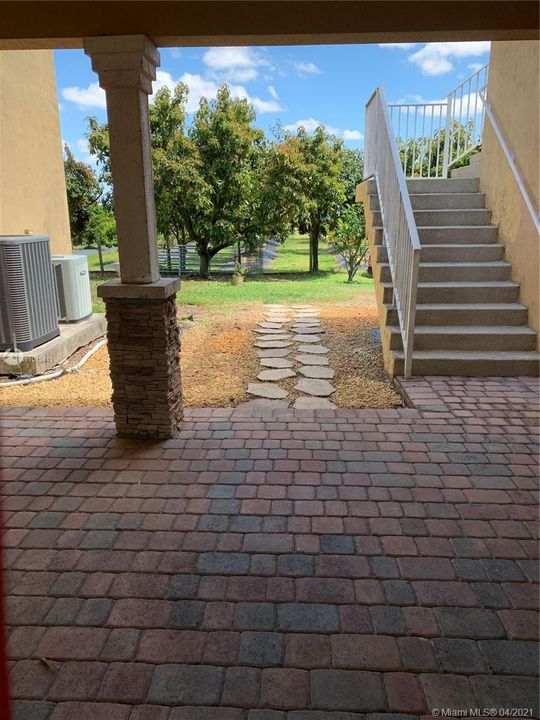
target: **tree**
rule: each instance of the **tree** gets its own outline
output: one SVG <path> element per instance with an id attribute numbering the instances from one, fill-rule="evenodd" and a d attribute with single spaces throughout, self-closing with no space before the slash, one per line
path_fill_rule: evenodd
<path id="1" fill-rule="evenodd" d="M 431 136 L 422 136 L 405 141 L 397 137 L 397 142 L 402 166 L 405 172 L 406 177 L 442 177 L 446 128 L 441 128 Z M 450 158 L 462 157 L 452 163 L 452 169 L 469 164 L 470 156 L 481 149 L 481 139 L 475 135 L 475 126 L 473 120 L 463 123 L 453 120 L 450 129 Z M 471 149 L 465 152 L 466 147 Z"/>
<path id="2" fill-rule="evenodd" d="M 290 179 L 299 191 L 295 199 L 298 210 L 298 224 L 305 227 L 309 234 L 310 246 L 310 261 L 309 268 L 311 273 L 317 273 L 319 268 L 318 257 L 320 236 L 324 236 L 335 226 L 346 197 L 342 174 L 343 166 L 343 143 L 320 126 L 310 136 L 303 127 L 299 128 L 296 135 L 288 135 L 282 143 L 289 162 Z"/>
<path id="3" fill-rule="evenodd" d="M 116 230 L 116 224 L 113 212 L 110 208 L 98 202 L 91 206 L 89 214 L 89 220 L 85 232 L 85 243 L 92 245 L 100 243 L 107 247 L 113 247 L 117 245 L 118 241 Z"/>
<path id="4" fill-rule="evenodd" d="M 64 166 L 71 233 L 74 244 L 81 244 L 86 241 L 87 228 L 90 221 L 92 210 L 101 196 L 101 188 L 98 180 L 92 168 L 84 162 L 76 160 L 67 143 L 64 148 L 65 155 Z"/>
<path id="5" fill-rule="evenodd" d="M 363 150 L 344 147 L 342 149 L 342 162 L 341 179 L 344 185 L 345 193 L 345 201 L 347 205 L 355 205 L 356 186 L 364 180 L 364 155 Z"/>
<path id="6" fill-rule="evenodd" d="M 187 87 L 179 83 L 172 94 L 168 88 L 161 89 L 150 107 L 150 114 L 157 229 L 163 235 L 165 247 L 170 246 L 169 236 L 173 234 L 179 244 L 195 242 L 200 259 L 200 275 L 208 276 L 212 259 L 221 249 L 239 244 L 249 248 L 257 247 L 269 234 L 282 227 L 272 212 L 273 204 L 264 196 L 268 186 L 266 175 L 268 149 L 262 131 L 254 126 L 255 112 L 245 99 L 232 98 L 227 85 L 220 86 L 215 100 L 202 99 L 190 127 L 186 126 Z M 89 118 L 89 146 L 101 167 L 101 177 L 104 182 L 111 182 L 108 133 L 107 124 L 101 125 L 93 118 Z"/>
<path id="7" fill-rule="evenodd" d="M 347 282 L 352 283 L 359 268 L 369 252 L 369 247 L 365 231 L 365 218 L 363 204 L 347 205 L 337 223 L 336 227 L 330 236 L 334 249 L 344 260 L 347 268 L 348 278 Z"/>

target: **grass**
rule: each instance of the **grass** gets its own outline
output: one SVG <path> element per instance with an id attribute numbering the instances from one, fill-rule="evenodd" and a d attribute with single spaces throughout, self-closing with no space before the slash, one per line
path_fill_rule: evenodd
<path id="1" fill-rule="evenodd" d="M 210 280 L 186 280 L 182 282 L 181 289 L 177 296 L 177 304 L 210 307 L 226 312 L 233 312 L 240 304 L 261 303 L 343 302 L 360 300 L 365 293 L 366 300 L 373 289 L 373 280 L 359 275 L 353 284 L 346 284 L 346 273 L 338 268 L 335 256 L 330 253 L 327 246 L 322 246 L 320 254 L 320 272 L 314 276 L 307 273 L 309 263 L 307 237 L 295 235 L 289 238 L 278 248 L 278 254 L 268 271 L 272 273 L 284 273 L 280 277 L 247 275 L 242 286 L 236 287 L 231 284 L 229 277 L 216 277 Z M 96 296 L 96 287 L 104 281 L 98 280 L 91 280 L 94 312 L 104 312 L 104 302 Z"/>
<path id="2" fill-rule="evenodd" d="M 267 271 L 274 273 L 308 272 L 309 268 L 309 240 L 308 236 L 295 234 L 290 236 L 283 244 L 278 246 L 278 254 L 271 264 Z M 331 254 L 327 242 L 321 241 L 319 251 L 319 268 L 320 272 L 333 272 L 337 270 L 337 265 L 336 256 Z"/>
<path id="3" fill-rule="evenodd" d="M 90 272 L 100 272 L 99 256 L 97 253 L 92 255 L 87 255 L 88 267 Z M 102 254 L 104 266 L 114 263 L 118 262 L 118 251 L 109 251 Z"/>

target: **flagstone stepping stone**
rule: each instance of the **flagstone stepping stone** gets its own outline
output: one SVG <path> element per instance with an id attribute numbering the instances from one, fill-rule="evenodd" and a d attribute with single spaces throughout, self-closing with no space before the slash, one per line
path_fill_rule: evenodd
<path id="1" fill-rule="evenodd" d="M 303 375 L 308 378 L 321 379 L 332 379 L 335 375 L 335 370 L 329 367 L 325 366 L 320 366 L 306 365 L 299 368 L 299 373 Z"/>
<path id="2" fill-rule="evenodd" d="M 320 315 L 318 310 L 311 310 L 309 311 L 297 311 L 294 316 L 296 318 L 316 318 Z"/>
<path id="3" fill-rule="evenodd" d="M 294 323 L 295 325 L 310 326 L 318 326 L 320 325 L 320 321 L 318 319 L 306 318 L 294 318 Z"/>
<path id="4" fill-rule="evenodd" d="M 318 397 L 300 397 L 295 400 L 292 408 L 299 409 L 310 409 L 314 410 L 321 409 L 335 409 L 338 407 L 326 398 Z"/>
<path id="5" fill-rule="evenodd" d="M 311 305 L 294 304 L 290 306 L 290 307 L 294 309 L 301 310 L 311 310 L 316 309 L 315 307 Z"/>
<path id="6" fill-rule="evenodd" d="M 290 318 L 281 316 L 277 317 L 268 317 L 265 319 L 269 322 L 279 323 L 281 324 L 290 322 Z"/>
<path id="7" fill-rule="evenodd" d="M 258 324 L 258 328 L 269 329 L 274 330 L 278 330 L 282 329 L 283 325 L 283 323 L 279 323 L 269 322 L 264 321 L 259 323 Z"/>
<path id="8" fill-rule="evenodd" d="M 260 357 L 260 364 L 265 367 L 276 368 L 293 368 L 293 363 L 289 360 L 283 357 Z"/>
<path id="9" fill-rule="evenodd" d="M 298 334 L 313 335 L 326 332 L 319 326 L 296 326 L 292 328 L 293 332 Z"/>
<path id="10" fill-rule="evenodd" d="M 258 350 L 257 354 L 259 358 L 283 358 L 290 354 L 290 348 L 271 348 L 269 349 Z"/>
<path id="11" fill-rule="evenodd" d="M 325 354 L 329 352 L 327 348 L 321 345 L 311 345 L 303 344 L 298 349 L 300 353 Z"/>
<path id="12" fill-rule="evenodd" d="M 271 310 L 286 310 L 291 309 L 287 306 L 280 304 L 265 304 L 265 308 L 267 308 Z"/>
<path id="13" fill-rule="evenodd" d="M 286 368 L 282 369 L 273 369 L 265 370 L 261 371 L 256 378 L 262 382 L 274 382 L 282 380 L 288 378 L 297 376 L 294 370 Z"/>
<path id="14" fill-rule="evenodd" d="M 312 343 L 320 343 L 322 339 L 321 337 L 317 335 L 297 334 L 294 338 L 295 342 Z"/>
<path id="15" fill-rule="evenodd" d="M 298 362 L 304 365 L 310 366 L 317 365 L 322 366 L 329 365 L 329 361 L 327 357 L 323 355 L 305 355 L 296 355 L 294 359 Z"/>
<path id="16" fill-rule="evenodd" d="M 270 383 L 248 383 L 247 393 L 248 393 L 257 397 L 271 399 L 282 399 L 288 396 L 287 391 L 277 385 Z"/>
<path id="17" fill-rule="evenodd" d="M 297 391 L 303 392 L 309 395 L 318 396 L 328 396 L 335 392 L 335 389 L 327 380 L 321 379 L 301 378 L 294 387 Z"/>
<path id="18" fill-rule="evenodd" d="M 255 343 L 255 347 L 262 348 L 284 348 L 292 346 L 292 342 L 285 340 L 266 340 L 264 341 L 260 340 Z"/>
<path id="19" fill-rule="evenodd" d="M 267 335 L 258 337 L 257 340 L 259 342 L 267 342 L 265 343 L 274 342 L 280 342 L 284 343 L 292 338 L 290 334 L 284 334 L 282 335 Z M 273 345 L 268 345 L 268 347 L 273 347 Z"/>
<path id="20" fill-rule="evenodd" d="M 264 335 L 279 335 L 284 333 L 285 331 L 281 328 L 268 327 L 260 328 L 262 327 L 258 327 L 254 329 L 254 332 Z"/>

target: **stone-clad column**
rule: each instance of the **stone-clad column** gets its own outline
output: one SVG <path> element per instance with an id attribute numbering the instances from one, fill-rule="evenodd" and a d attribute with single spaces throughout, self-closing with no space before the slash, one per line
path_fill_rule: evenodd
<path id="1" fill-rule="evenodd" d="M 148 100 L 160 54 L 146 36 L 93 37 L 85 39 L 84 46 L 106 94 L 114 204 L 117 229 L 121 279 L 100 285 L 98 295 L 105 299 L 111 376 L 113 387 L 112 398 L 118 434 L 123 437 L 154 439 L 173 437 L 178 429 L 182 414 L 179 353 L 180 347 L 176 315 L 175 295 L 179 288 L 179 280 L 160 279 L 158 263 L 150 134 L 148 115 Z"/>

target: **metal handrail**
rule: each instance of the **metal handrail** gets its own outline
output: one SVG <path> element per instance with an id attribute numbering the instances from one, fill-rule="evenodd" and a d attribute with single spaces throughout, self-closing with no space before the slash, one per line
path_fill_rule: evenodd
<path id="1" fill-rule="evenodd" d="M 445 100 L 422 103 L 395 103 L 389 105 L 390 116 L 397 143 L 400 147 L 401 157 L 400 161 L 406 177 L 420 177 L 447 178 L 450 168 L 479 145 L 481 141 L 484 118 L 484 108 L 479 93 L 487 85 L 488 65 L 485 65 L 450 92 Z"/>
<path id="2" fill-rule="evenodd" d="M 365 177 L 374 177 L 377 186 L 383 229 L 383 239 L 387 250 L 393 286 L 394 298 L 402 337 L 404 353 L 404 377 L 410 377 L 412 370 L 419 260 L 421 248 L 409 194 L 393 130 L 389 111 L 382 88 L 377 88 L 366 105 Z"/>
<path id="3" fill-rule="evenodd" d="M 540 233 L 540 216 L 531 199 L 526 186 L 522 178 L 514 157 L 497 122 L 492 108 L 487 98 L 487 91 L 484 87 L 479 94 L 486 113 L 496 136 L 500 144 L 517 184 L 535 226 L 537 233 Z"/>

